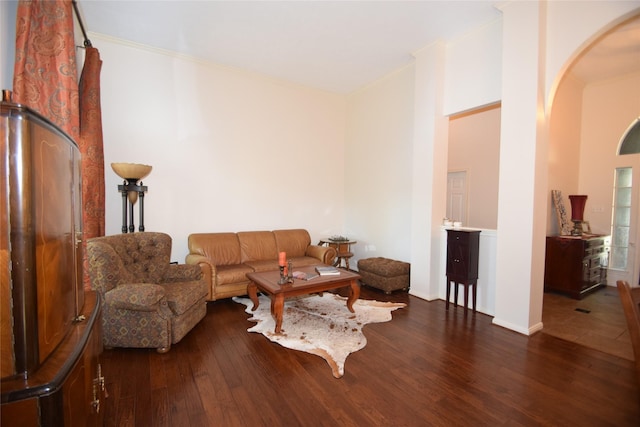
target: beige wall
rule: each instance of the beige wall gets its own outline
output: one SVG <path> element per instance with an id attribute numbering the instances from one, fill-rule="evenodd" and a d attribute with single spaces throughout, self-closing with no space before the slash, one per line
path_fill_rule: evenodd
<path id="1" fill-rule="evenodd" d="M 549 152 L 549 192 L 553 189 L 561 190 L 565 200 L 565 205 L 570 215 L 569 194 L 587 194 L 588 198 L 585 213 L 585 220 L 589 222 L 594 233 L 609 234 L 611 222 L 614 175 L 615 167 L 630 166 L 637 163 L 636 156 L 617 156 L 618 145 L 623 134 L 640 112 L 640 75 L 632 75 L 590 85 L 585 87 L 579 82 L 569 79 L 559 85 L 551 117 Z M 550 219 L 549 230 L 550 234 L 557 234 L 557 226 L 552 203 L 549 207 Z"/>
<path id="2" fill-rule="evenodd" d="M 468 194 L 467 206 L 468 210 L 468 223 L 464 226 L 489 229 L 496 229 L 497 225 L 498 197 L 498 185 L 501 108 L 497 105 L 490 108 L 485 108 L 475 112 L 457 116 L 451 118 L 449 124 L 448 172 L 466 171 L 467 176 Z"/>
<path id="3" fill-rule="evenodd" d="M 581 110 L 584 84 L 568 75 L 560 84 L 553 104 L 553 108 L 550 116 L 549 161 L 549 173 L 548 177 L 549 195 L 547 230 L 547 235 L 555 235 L 559 234 L 558 220 L 553 202 L 551 198 L 551 190 L 557 190 L 561 191 L 567 215 L 572 215 L 568 195 L 579 194 L 578 175 L 580 167 L 580 150 L 582 115 Z"/>
<path id="4" fill-rule="evenodd" d="M 414 73 L 416 68 L 412 65 L 400 70 L 349 96 L 347 120 L 348 126 L 348 143 L 345 149 L 345 229 L 349 236 L 359 241 L 354 248 L 354 268 L 358 259 L 375 256 L 382 256 L 405 261 L 410 261 L 412 170 L 409 166 L 412 158 Z"/>
<path id="5" fill-rule="evenodd" d="M 637 163 L 637 155 L 616 156 L 620 139 L 628 127 L 640 114 L 640 75 L 634 75 L 587 86 L 584 91 L 582 109 L 582 138 L 580 154 L 579 191 L 589 196 L 585 211 L 585 220 L 589 221 L 594 232 L 610 234 L 612 200 L 615 168 L 621 166 L 632 166 Z"/>
<path id="6" fill-rule="evenodd" d="M 106 234 L 118 234 L 121 227 L 121 199 L 116 187 L 121 182 L 108 166 L 111 162 L 130 162 L 150 164 L 154 168 L 144 182 L 149 188 L 145 201 L 145 223 L 147 231 L 165 231 L 174 237 L 173 259 L 182 261 L 187 252 L 187 236 L 194 232 L 235 231 L 306 227 L 314 239 L 343 232 L 344 216 L 344 152 L 346 97 L 220 66 L 199 62 L 186 57 L 95 35 L 91 39 L 99 49 L 103 60 L 101 83 L 106 174 Z"/>

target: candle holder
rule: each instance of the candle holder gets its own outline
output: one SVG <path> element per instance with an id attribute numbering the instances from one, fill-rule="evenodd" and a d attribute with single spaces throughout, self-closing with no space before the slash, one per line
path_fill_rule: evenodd
<path id="1" fill-rule="evenodd" d="M 284 264 L 279 266 L 280 274 L 280 278 L 278 282 L 279 285 L 283 285 L 283 284 L 287 283 L 287 278 L 284 272 L 285 268 Z"/>
<path id="2" fill-rule="evenodd" d="M 288 260 L 287 265 L 288 266 L 282 265 L 279 266 L 280 274 L 280 278 L 278 282 L 279 285 L 284 285 L 290 283 L 294 283 L 293 275 L 292 270 L 292 262 Z"/>

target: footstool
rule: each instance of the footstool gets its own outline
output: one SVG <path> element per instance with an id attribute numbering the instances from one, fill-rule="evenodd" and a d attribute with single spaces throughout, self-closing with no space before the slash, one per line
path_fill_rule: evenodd
<path id="1" fill-rule="evenodd" d="M 358 271 L 361 276 L 361 280 L 364 284 L 381 290 L 388 294 L 393 291 L 402 289 L 405 290 L 409 289 L 410 283 L 410 264 L 405 262 L 390 259 L 382 257 L 376 257 L 372 258 L 362 259 L 358 261 Z"/>

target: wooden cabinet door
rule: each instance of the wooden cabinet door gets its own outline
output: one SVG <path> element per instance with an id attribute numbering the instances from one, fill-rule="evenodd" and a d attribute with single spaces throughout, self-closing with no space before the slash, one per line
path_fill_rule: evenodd
<path id="1" fill-rule="evenodd" d="M 452 280 L 466 281 L 473 280 L 478 278 L 479 231 L 448 230 L 447 247 L 447 270 L 446 275 Z"/>

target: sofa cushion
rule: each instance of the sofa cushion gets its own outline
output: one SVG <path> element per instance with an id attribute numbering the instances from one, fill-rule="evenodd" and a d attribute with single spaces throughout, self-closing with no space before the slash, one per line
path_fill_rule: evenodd
<path id="1" fill-rule="evenodd" d="M 278 252 L 273 232 L 269 231 L 250 231 L 248 232 L 238 232 L 237 234 L 240 245 L 242 263 L 246 263 L 247 261 L 266 260 L 278 260 Z"/>
<path id="2" fill-rule="evenodd" d="M 168 283 L 162 285 L 165 289 L 165 294 L 169 307 L 175 315 L 181 315 L 189 310 L 192 306 L 205 297 L 208 293 L 207 284 L 203 281 L 190 281 L 192 282 Z"/>
<path id="3" fill-rule="evenodd" d="M 255 272 L 279 270 L 279 265 L 277 260 L 258 260 L 256 261 L 247 261 L 245 264 L 252 268 Z"/>
<path id="4" fill-rule="evenodd" d="M 247 283 L 250 281 L 246 278 L 246 274 L 254 271 L 254 269 L 247 265 L 243 264 L 239 264 L 237 265 L 221 265 L 217 266 L 216 271 L 216 276 L 214 280 L 216 281 L 216 286 L 234 283 Z"/>
<path id="5" fill-rule="evenodd" d="M 105 304 L 113 308 L 138 311 L 157 311 L 157 303 L 165 297 L 165 289 L 161 286 L 156 284 L 142 283 L 129 284 L 121 285 L 105 293 Z"/>
<path id="6" fill-rule="evenodd" d="M 89 271 L 93 272 L 91 280 L 91 288 L 103 294 L 110 291 L 119 285 L 124 284 L 136 283 L 135 276 L 124 267 L 123 261 L 111 245 L 97 239 L 89 239 L 89 244 L 87 244 L 87 254 Z"/>
<path id="7" fill-rule="evenodd" d="M 287 252 L 287 258 L 301 257 L 305 256 L 305 252 L 311 243 L 311 239 L 307 230 L 301 229 L 292 229 L 288 230 L 274 230 L 273 234 L 275 238 L 277 248 L 277 252 Z"/>
<path id="8" fill-rule="evenodd" d="M 204 256 L 215 261 L 215 265 L 236 265 L 241 263 L 241 257 L 240 244 L 236 233 L 197 233 L 189 235 L 188 242 L 190 253 Z"/>
<path id="9" fill-rule="evenodd" d="M 136 235 L 129 234 L 125 235 L 107 236 L 103 241 L 111 245 L 121 259 L 125 269 L 134 276 L 134 280 L 140 283 L 158 283 L 163 277 L 170 264 L 171 244 L 172 244 L 171 237 L 163 233 L 156 233 L 150 232 Z"/>
<path id="10" fill-rule="evenodd" d="M 316 265 L 322 264 L 320 260 L 316 258 L 308 256 L 303 256 L 301 257 L 297 257 L 287 258 L 291 261 L 294 268 L 297 267 Z"/>

